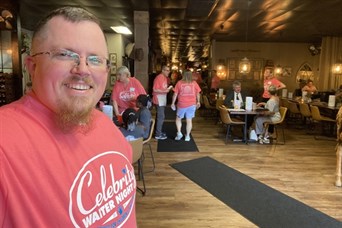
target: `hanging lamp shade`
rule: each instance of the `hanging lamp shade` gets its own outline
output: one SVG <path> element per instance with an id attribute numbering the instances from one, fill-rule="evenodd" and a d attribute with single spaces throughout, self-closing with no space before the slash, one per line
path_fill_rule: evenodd
<path id="1" fill-rule="evenodd" d="M 340 74 L 338 75 L 342 74 L 342 63 L 335 63 L 334 65 L 333 63 L 332 72 L 334 74 Z"/>
<path id="2" fill-rule="evenodd" d="M 239 72 L 242 74 L 247 74 L 249 73 L 251 68 L 251 64 L 248 58 L 246 57 L 242 59 L 239 64 Z"/>
<path id="3" fill-rule="evenodd" d="M 276 75 L 281 75 L 283 72 L 283 68 L 278 64 L 275 68 L 275 70 L 274 71 Z"/>

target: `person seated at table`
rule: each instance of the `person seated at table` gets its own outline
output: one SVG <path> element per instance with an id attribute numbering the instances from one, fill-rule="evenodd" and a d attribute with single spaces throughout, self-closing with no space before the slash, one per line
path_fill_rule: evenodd
<path id="1" fill-rule="evenodd" d="M 125 136 L 125 138 L 129 141 L 135 140 L 139 138 L 144 137 L 144 130 L 143 126 L 139 124 L 138 119 L 138 117 L 136 111 L 132 108 L 128 108 L 123 112 L 122 117 L 123 124 L 120 128 L 121 133 Z"/>
<path id="2" fill-rule="evenodd" d="M 140 94 L 137 98 L 136 102 L 136 106 L 139 108 L 137 112 L 138 121 L 144 128 L 144 139 L 146 139 L 149 137 L 151 121 L 152 117 L 151 112 L 149 109 L 150 106 L 151 108 L 151 101 L 148 95 L 142 94 Z"/>
<path id="3" fill-rule="evenodd" d="M 266 144 L 270 143 L 269 136 L 267 129 L 264 128 L 264 123 L 267 122 L 275 122 L 280 120 L 281 116 L 279 110 L 279 97 L 275 94 L 277 94 L 277 89 L 274 85 L 270 85 L 268 91 L 271 96 L 267 103 L 264 102 L 258 103 L 257 107 L 258 106 L 264 106 L 267 110 L 260 113 L 255 119 L 255 128 L 256 133 L 258 136 L 258 140 L 260 144 L 262 144 L 266 143 Z"/>
<path id="4" fill-rule="evenodd" d="M 306 91 L 307 92 L 310 94 L 314 94 L 317 93 L 318 90 L 317 89 L 313 83 L 314 82 L 310 79 L 308 80 L 307 81 L 306 85 L 302 88 L 302 92 Z"/>
<path id="5" fill-rule="evenodd" d="M 227 92 L 225 102 L 224 100 L 224 105 L 228 107 L 229 108 L 234 108 L 235 106 L 235 104 L 240 103 L 240 108 L 244 108 L 245 105 L 244 102 L 246 98 L 245 94 L 242 92 L 241 91 L 241 82 L 239 81 L 234 81 L 232 85 L 233 89 L 233 90 Z"/>
<path id="6" fill-rule="evenodd" d="M 114 85 L 111 96 L 113 103 L 114 114 L 117 116 L 121 116 L 121 115 L 127 108 L 131 108 L 136 109 L 136 99 L 138 95 L 142 94 L 146 94 L 146 92 L 140 81 L 136 78 L 131 76 L 129 69 L 125 66 L 120 66 L 117 70 L 116 74 L 117 80 Z"/>

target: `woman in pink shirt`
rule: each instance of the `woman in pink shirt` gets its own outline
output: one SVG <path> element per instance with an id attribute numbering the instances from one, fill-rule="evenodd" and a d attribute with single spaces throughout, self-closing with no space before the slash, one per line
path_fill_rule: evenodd
<path id="1" fill-rule="evenodd" d="M 171 108 L 175 110 L 176 109 L 175 105 L 176 99 L 178 99 L 177 106 L 177 114 L 176 119 L 177 135 L 174 140 L 179 140 L 184 136 L 181 132 L 182 122 L 181 123 L 182 118 L 186 117 L 186 132 L 185 141 L 190 141 L 190 135 L 192 128 L 192 118 L 195 117 L 195 112 L 200 106 L 200 94 L 201 90 L 199 86 L 196 81 L 193 81 L 192 76 L 192 71 L 184 71 L 182 80 L 178 81 L 174 89 L 174 94 L 172 100 Z"/>
<path id="2" fill-rule="evenodd" d="M 135 78 L 131 76 L 129 69 L 126 66 L 122 66 L 118 68 L 117 73 L 117 80 L 113 88 L 112 95 L 113 104 L 114 110 L 115 115 L 119 116 L 128 108 L 132 108 L 137 109 L 136 106 L 136 98 L 141 94 L 146 94 L 146 92 L 140 81 Z"/>
<path id="3" fill-rule="evenodd" d="M 287 87 L 286 86 L 286 85 L 273 76 L 273 68 L 267 67 L 266 67 L 264 71 L 264 91 L 262 97 L 263 102 L 267 102 L 270 99 L 271 95 L 269 92 L 269 87 L 272 85 L 276 87 L 276 90 L 280 90 Z"/>

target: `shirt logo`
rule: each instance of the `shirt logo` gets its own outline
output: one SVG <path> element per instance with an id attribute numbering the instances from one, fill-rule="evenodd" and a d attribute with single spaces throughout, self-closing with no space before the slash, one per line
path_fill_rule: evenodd
<path id="1" fill-rule="evenodd" d="M 134 170 L 128 159 L 118 152 L 110 151 L 102 153 L 86 162 L 76 177 L 69 192 L 69 213 L 71 221 L 75 227 L 121 227 L 129 217 L 132 212 L 135 200 L 136 184 Z"/>

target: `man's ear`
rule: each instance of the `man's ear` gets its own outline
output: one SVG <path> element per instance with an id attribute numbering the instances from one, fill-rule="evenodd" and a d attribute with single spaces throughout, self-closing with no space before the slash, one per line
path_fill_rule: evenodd
<path id="1" fill-rule="evenodd" d="M 27 70 L 28 71 L 31 78 L 33 80 L 35 75 L 34 72 L 35 72 L 36 64 L 34 58 L 30 56 L 26 56 L 25 60 L 24 63 L 25 61 L 25 66 Z"/>

